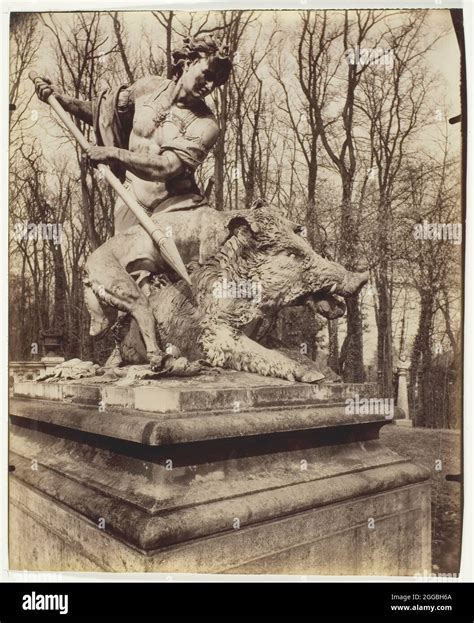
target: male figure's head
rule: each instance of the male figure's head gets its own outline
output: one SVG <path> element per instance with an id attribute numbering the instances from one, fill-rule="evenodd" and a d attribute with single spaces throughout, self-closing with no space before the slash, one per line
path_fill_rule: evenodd
<path id="1" fill-rule="evenodd" d="M 203 99 L 217 87 L 223 85 L 229 77 L 232 67 L 232 62 L 228 47 L 211 35 L 207 35 L 200 37 L 188 37 L 183 40 L 183 46 L 173 52 L 173 80 L 180 81 L 185 94 L 189 99 Z"/>

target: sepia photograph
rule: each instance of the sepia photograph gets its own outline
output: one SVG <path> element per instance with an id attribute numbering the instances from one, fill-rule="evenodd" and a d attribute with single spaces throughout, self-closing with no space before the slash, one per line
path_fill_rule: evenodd
<path id="1" fill-rule="evenodd" d="M 9 13 L 8 264 L 8 566 L 19 582 L 42 572 L 61 580 L 68 572 L 224 575 L 252 577 L 289 576 L 303 581 L 314 576 L 459 579 L 461 566 L 463 514 L 463 312 L 467 129 L 465 41 L 462 8 L 309 8 L 303 0 L 299 9 L 237 10 L 43 10 Z M 47 605 L 32 596 L 23 609 L 68 609 L 61 601 Z"/>

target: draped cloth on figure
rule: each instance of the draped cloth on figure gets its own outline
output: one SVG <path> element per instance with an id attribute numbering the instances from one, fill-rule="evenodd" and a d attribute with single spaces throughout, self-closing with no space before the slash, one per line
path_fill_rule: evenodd
<path id="1" fill-rule="evenodd" d="M 121 148 L 128 149 L 129 139 L 133 123 L 133 105 L 119 108 L 118 103 L 119 97 L 123 91 L 127 89 L 128 85 L 122 85 L 117 88 L 111 90 L 107 89 L 102 90 L 98 97 L 92 101 L 93 126 L 95 133 L 97 145 L 102 146 L 113 146 Z M 111 165 L 111 169 L 123 184 L 125 179 L 126 169 L 119 163 L 115 163 Z"/>

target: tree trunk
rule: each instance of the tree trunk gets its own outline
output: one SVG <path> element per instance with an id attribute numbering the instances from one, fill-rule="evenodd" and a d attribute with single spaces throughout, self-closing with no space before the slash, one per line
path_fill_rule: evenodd
<path id="1" fill-rule="evenodd" d="M 173 19 L 174 15 L 173 11 L 169 11 L 169 16 L 166 22 L 166 56 L 167 76 L 168 80 L 172 78 L 172 46 L 173 24 Z"/>
<path id="2" fill-rule="evenodd" d="M 411 360 L 410 379 L 411 392 L 413 401 L 412 408 L 414 415 L 415 426 L 431 426 L 430 415 L 430 411 L 432 395 L 432 391 L 430 375 L 432 365 L 431 332 L 433 320 L 433 301 L 430 295 L 422 296 L 419 324 L 417 334 L 414 342 Z M 416 397 L 414 393 L 415 386 L 417 388 Z"/>
<path id="3" fill-rule="evenodd" d="M 378 303 L 377 326 L 377 346 L 378 378 L 380 379 L 382 395 L 385 397 L 393 397 L 393 358 L 392 335 L 392 301 L 391 290 L 387 275 L 388 271 L 387 262 L 383 259 L 377 280 Z"/>
<path id="4" fill-rule="evenodd" d="M 227 119 L 228 86 L 226 83 L 221 90 L 220 112 L 219 116 L 220 132 L 214 150 L 215 165 L 214 169 L 215 189 L 215 208 L 218 210 L 225 210 L 224 199 L 225 169 L 225 146 Z"/>
<path id="5" fill-rule="evenodd" d="M 54 270 L 54 301 L 52 325 L 63 335 L 63 346 L 65 354 L 69 354 L 69 339 L 66 295 L 67 297 L 67 281 L 62 250 L 60 246 L 56 248 L 51 241 L 50 248 L 52 253 Z"/>
<path id="6" fill-rule="evenodd" d="M 318 225 L 318 215 L 316 214 L 315 203 L 316 188 L 318 168 L 317 161 L 317 157 L 316 140 L 314 140 L 311 150 L 311 157 L 308 168 L 307 195 L 307 207 L 306 222 L 308 230 L 308 241 L 313 248 L 319 253 L 324 253 L 320 232 Z"/>
<path id="7" fill-rule="evenodd" d="M 328 320 L 328 365 L 336 374 L 340 374 L 339 363 L 339 347 L 338 324 L 338 318 L 333 320 Z"/>
<path id="8" fill-rule="evenodd" d="M 344 345 L 341 362 L 341 370 L 345 382 L 365 382 L 366 378 L 363 360 L 363 330 L 362 315 L 360 309 L 359 296 L 346 299 L 347 307 L 346 317 L 347 327 L 347 334 Z M 352 179 L 343 180 L 342 212 L 341 225 L 341 247 L 342 263 L 349 271 L 357 271 L 356 261 L 357 257 L 357 236 L 356 225 L 353 213 L 352 196 Z"/>
<path id="9" fill-rule="evenodd" d="M 359 298 L 357 296 L 346 299 L 347 309 L 347 334 L 341 351 L 340 364 L 342 374 L 345 382 L 364 383 L 366 378 L 363 362 L 363 331 L 362 318 L 360 310 Z"/>

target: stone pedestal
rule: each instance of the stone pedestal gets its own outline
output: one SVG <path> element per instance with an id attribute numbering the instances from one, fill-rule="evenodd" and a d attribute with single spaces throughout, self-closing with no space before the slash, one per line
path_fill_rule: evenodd
<path id="1" fill-rule="evenodd" d="M 45 371 L 46 367 L 43 361 L 13 361 L 9 363 L 9 370 L 11 379 L 13 383 L 31 380 L 35 380 L 39 376 Z"/>
<path id="2" fill-rule="evenodd" d="M 409 427 L 413 427 L 413 421 L 410 417 L 408 395 L 407 378 L 410 365 L 405 359 L 399 359 L 397 367 L 398 382 L 397 401 L 397 408 L 403 412 L 403 418 L 393 420 L 398 426 Z"/>
<path id="3" fill-rule="evenodd" d="M 232 372 L 190 379 L 155 381 L 134 386 L 97 383 L 95 378 L 63 383 L 18 382 L 15 386 L 15 397 L 11 400 L 10 477 L 10 568 L 32 570 L 135 571 L 261 574 L 412 575 L 430 569 L 430 474 L 381 445 L 378 431 L 387 421 L 376 415 L 345 415 L 344 399 L 377 394 L 371 385 L 306 385 Z"/>

